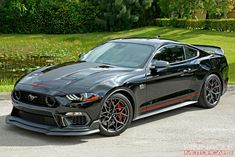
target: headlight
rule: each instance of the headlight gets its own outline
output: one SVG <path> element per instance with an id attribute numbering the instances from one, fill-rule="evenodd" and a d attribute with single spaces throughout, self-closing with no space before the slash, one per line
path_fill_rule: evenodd
<path id="1" fill-rule="evenodd" d="M 70 94 L 66 95 L 66 98 L 71 101 L 75 101 L 86 102 L 99 100 L 100 98 L 97 94 L 91 93 L 83 93 L 81 94 Z"/>

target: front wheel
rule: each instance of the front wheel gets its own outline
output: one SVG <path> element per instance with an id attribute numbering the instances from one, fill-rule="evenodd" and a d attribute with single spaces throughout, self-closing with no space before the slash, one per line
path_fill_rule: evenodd
<path id="1" fill-rule="evenodd" d="M 218 76 L 214 74 L 212 74 L 208 76 L 202 88 L 201 93 L 199 99 L 199 105 L 205 108 L 211 108 L 215 107 L 218 103 L 220 99 L 222 88 L 221 82 Z"/>
<path id="2" fill-rule="evenodd" d="M 123 95 L 119 93 L 116 93 L 107 98 L 103 104 L 100 116 L 100 133 L 101 135 L 110 136 L 116 136 L 120 134 L 126 130 L 130 124 L 132 120 L 133 115 L 133 111 L 132 106 L 129 100 Z"/>

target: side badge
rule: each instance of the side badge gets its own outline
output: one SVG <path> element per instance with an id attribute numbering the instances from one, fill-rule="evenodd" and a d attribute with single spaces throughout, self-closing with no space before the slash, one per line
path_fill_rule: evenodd
<path id="1" fill-rule="evenodd" d="M 140 90 L 145 89 L 146 84 L 145 86 L 145 84 L 140 84 L 139 86 Z"/>

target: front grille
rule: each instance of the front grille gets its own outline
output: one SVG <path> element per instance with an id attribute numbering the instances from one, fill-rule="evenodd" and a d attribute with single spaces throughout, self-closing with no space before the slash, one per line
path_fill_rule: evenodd
<path id="1" fill-rule="evenodd" d="M 40 94 L 31 93 L 29 92 L 21 91 L 21 98 L 20 100 L 27 103 L 31 103 L 37 105 L 43 106 L 47 106 L 45 100 L 45 96 Z M 29 96 L 30 94 L 36 97 L 35 99 L 31 100 L 30 101 Z"/>
<path id="2" fill-rule="evenodd" d="M 12 114 L 12 116 L 15 116 L 27 121 L 28 121 L 40 124 L 52 126 L 57 126 L 57 125 L 53 117 L 54 116 L 43 115 L 32 113 L 21 110 L 14 108 Z"/>
<path id="3" fill-rule="evenodd" d="M 13 94 L 14 99 L 15 99 L 21 102 L 37 106 L 48 107 L 57 107 L 58 105 L 58 103 L 55 99 L 55 103 L 52 105 L 48 105 L 47 97 L 49 97 L 49 96 L 42 94 L 36 93 L 25 91 L 14 91 Z"/>

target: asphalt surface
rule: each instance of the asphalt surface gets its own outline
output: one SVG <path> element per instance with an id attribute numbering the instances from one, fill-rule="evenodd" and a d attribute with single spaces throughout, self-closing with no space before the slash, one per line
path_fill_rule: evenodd
<path id="1" fill-rule="evenodd" d="M 98 156 L 103 157 L 107 156 L 108 157 L 154 157 L 152 156 L 160 157 L 169 156 L 173 157 L 188 156 L 196 156 L 194 155 L 184 155 L 185 151 L 190 150 L 226 150 L 230 152 L 225 155 L 213 155 L 216 156 L 235 156 L 235 92 L 229 91 L 222 97 L 220 102 L 216 108 L 210 109 L 204 109 L 193 106 L 189 106 L 171 111 L 133 122 L 129 129 L 119 136 L 115 137 L 103 137 L 97 134 L 78 137 L 59 137 L 49 136 L 24 130 L 13 126 L 5 125 L 5 116 L 10 113 L 12 106 L 10 100 L 0 100 L 0 157 L 57 157 L 61 156 L 66 157 L 71 157 L 75 156 L 82 157 L 94 157 Z M 196 155 L 199 156 L 214 156 L 212 155 Z"/>

